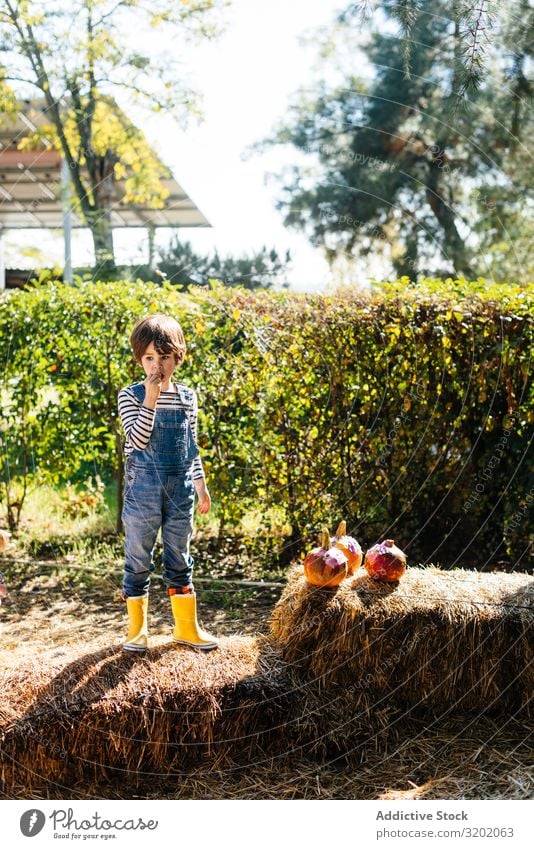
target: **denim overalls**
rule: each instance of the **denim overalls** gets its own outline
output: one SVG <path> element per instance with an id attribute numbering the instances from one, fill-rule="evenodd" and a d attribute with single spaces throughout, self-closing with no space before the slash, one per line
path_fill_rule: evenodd
<path id="1" fill-rule="evenodd" d="M 126 458 L 124 489 L 124 503 L 121 515 L 125 532 L 125 564 L 123 591 L 126 597 L 144 596 L 148 593 L 151 573 L 154 569 L 153 550 L 159 528 L 162 528 L 163 558 L 163 580 L 168 588 L 191 586 L 194 561 L 188 550 L 193 528 L 194 497 L 195 493 L 192 475 L 192 461 L 200 455 L 185 409 L 156 409 L 153 429 L 149 442 L 144 450 L 135 450 Z M 140 402 L 144 402 L 145 388 L 141 382 L 130 387 Z"/>

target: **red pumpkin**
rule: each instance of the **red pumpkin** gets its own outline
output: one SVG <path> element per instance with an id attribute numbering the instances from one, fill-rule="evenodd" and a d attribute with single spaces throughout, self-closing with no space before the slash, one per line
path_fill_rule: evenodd
<path id="1" fill-rule="evenodd" d="M 388 539 L 374 546 L 366 552 L 364 565 L 370 577 L 375 580 L 379 580 L 387 582 L 395 582 L 399 580 L 405 572 L 407 560 L 406 555 L 397 547 L 392 539 Z"/>
<path id="2" fill-rule="evenodd" d="M 325 527 L 322 531 L 319 547 L 312 549 L 307 555 L 304 561 L 304 572 L 307 580 L 311 585 L 332 587 L 339 585 L 348 573 L 348 563 L 347 558 L 340 548 L 330 547 L 330 533 Z"/>
<path id="3" fill-rule="evenodd" d="M 331 540 L 331 545 L 340 549 L 346 555 L 348 563 L 348 575 L 352 575 L 361 564 L 363 559 L 363 552 L 360 545 L 353 537 L 346 535 L 346 521 L 341 521 L 337 529 L 336 534 Z"/>

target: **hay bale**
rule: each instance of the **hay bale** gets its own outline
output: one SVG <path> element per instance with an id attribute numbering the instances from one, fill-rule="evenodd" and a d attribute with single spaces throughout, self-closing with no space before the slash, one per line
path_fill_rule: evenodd
<path id="1" fill-rule="evenodd" d="M 23 785 L 26 791 L 45 782 L 68 788 L 75 781 L 115 782 L 142 773 L 181 776 L 188 766 L 208 759 L 215 764 L 237 746 L 244 757 L 256 757 L 274 738 L 288 708 L 279 654 L 262 638 L 235 637 L 222 639 L 219 651 L 201 654 L 165 641 L 154 645 L 144 658 L 102 643 L 67 649 L 58 658 L 42 656 L 1 676 L 0 733 L 2 752 L 1 777 L 6 792 Z"/>
<path id="2" fill-rule="evenodd" d="M 459 570 L 445 572 L 433 567 L 409 568 L 398 586 L 373 582 L 362 568 L 336 588 L 318 588 L 307 584 L 300 565 L 290 571 L 287 587 L 272 614 L 271 631 L 286 663 L 296 665 L 308 678 L 329 693 L 335 685 L 345 687 L 347 699 L 354 704 L 368 704 L 372 710 L 388 705 L 410 710 L 431 709 L 443 715 L 446 711 L 511 712 L 528 715 L 534 682 L 532 627 L 534 623 L 534 579 L 522 574 L 481 573 Z"/>

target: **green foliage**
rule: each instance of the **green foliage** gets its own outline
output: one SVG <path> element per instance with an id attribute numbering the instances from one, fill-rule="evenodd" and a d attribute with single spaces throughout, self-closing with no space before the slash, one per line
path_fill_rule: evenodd
<path id="1" fill-rule="evenodd" d="M 297 550 L 314 542 L 317 529 L 346 517 L 349 530 L 366 546 L 385 536 L 394 538 L 412 559 L 483 564 L 509 558 L 520 565 L 530 544 L 527 519 L 533 496 L 533 470 L 528 458 L 534 415 L 530 366 L 534 288 L 484 281 L 426 279 L 416 285 L 405 278 L 375 286 L 368 296 L 349 291 L 330 296 L 230 289 L 213 280 L 209 290 L 183 294 L 167 282 L 49 284 L 0 296 L 0 338 L 7 352 L 1 427 L 3 443 L 1 475 L 4 487 L 25 480 L 55 483 L 121 474 L 121 432 L 117 409 L 118 390 L 142 376 L 131 359 L 128 338 L 135 319 L 148 312 L 169 312 L 183 324 L 189 352 L 177 378 L 198 390 L 200 406 L 199 441 L 208 483 L 223 525 L 233 523 L 255 510 L 262 517 L 275 508 L 292 527 L 291 541 Z"/>

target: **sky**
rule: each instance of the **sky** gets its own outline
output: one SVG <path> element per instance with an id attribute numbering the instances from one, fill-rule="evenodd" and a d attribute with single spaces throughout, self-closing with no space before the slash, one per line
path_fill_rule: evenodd
<path id="1" fill-rule="evenodd" d="M 275 210 L 275 201 L 280 192 L 275 183 L 266 181 L 266 171 L 277 171 L 282 163 L 290 161 L 291 150 L 244 158 L 246 147 L 271 133 L 275 124 L 285 116 L 290 95 L 300 87 L 313 84 L 312 64 L 317 55 L 313 47 L 301 47 L 298 37 L 306 31 L 332 23 L 336 11 L 347 5 L 338 0 L 235 0 L 226 12 L 227 29 L 218 41 L 187 49 L 183 57 L 192 73 L 196 88 L 203 94 L 204 123 L 183 130 L 168 116 L 156 117 L 142 127 L 148 139 L 174 173 L 175 177 L 213 226 L 209 229 L 184 228 L 179 231 L 182 239 L 190 241 L 194 249 L 202 253 L 218 250 L 221 256 L 249 254 L 264 246 L 275 247 L 282 256 L 289 248 L 293 259 L 289 278 L 292 288 L 301 291 L 326 290 L 331 283 L 329 269 L 319 249 L 314 248 L 304 235 L 284 227 L 281 213 Z M 119 263 L 145 263 L 148 255 L 147 236 L 143 230 L 129 232 L 115 231 L 116 257 Z M 92 240 L 85 231 L 73 231 L 73 265 L 92 264 Z M 62 238 L 48 234 L 35 238 L 35 245 L 44 248 L 47 261 L 62 263 Z M 27 244 L 27 234 L 11 234 L 6 237 L 6 265 L 15 266 L 16 244 Z M 159 230 L 156 245 L 164 245 L 168 238 L 168 231 Z"/>

